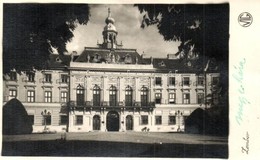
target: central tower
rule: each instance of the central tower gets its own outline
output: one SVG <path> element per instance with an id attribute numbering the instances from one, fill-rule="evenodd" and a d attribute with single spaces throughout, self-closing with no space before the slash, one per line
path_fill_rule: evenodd
<path id="1" fill-rule="evenodd" d="M 122 47 L 122 45 L 118 45 L 117 42 L 117 35 L 118 33 L 115 26 L 114 25 L 115 21 L 111 16 L 110 8 L 108 8 L 108 16 L 105 20 L 106 26 L 105 25 L 104 29 L 102 33 L 103 37 L 103 44 L 99 44 L 100 47 L 108 49 L 115 49 L 119 47 Z"/>

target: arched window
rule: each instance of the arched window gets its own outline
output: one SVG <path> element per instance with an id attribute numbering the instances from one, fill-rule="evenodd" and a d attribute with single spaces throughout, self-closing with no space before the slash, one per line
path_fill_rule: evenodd
<path id="1" fill-rule="evenodd" d="M 110 106 L 116 106 L 117 105 L 116 101 L 117 103 L 117 91 L 116 87 L 112 85 L 109 90 L 109 102 Z"/>
<path id="2" fill-rule="evenodd" d="M 84 87 L 80 85 L 78 85 L 77 88 L 76 93 L 76 97 L 77 105 L 84 105 Z"/>
<path id="3" fill-rule="evenodd" d="M 128 106 L 132 106 L 132 95 L 133 91 L 131 87 L 129 86 L 127 86 L 125 92 L 125 105 Z"/>
<path id="4" fill-rule="evenodd" d="M 141 90 L 141 106 L 147 106 L 148 104 L 148 91 L 147 87 L 142 87 Z"/>
<path id="5" fill-rule="evenodd" d="M 95 85 L 93 89 L 93 105 L 96 106 L 100 106 L 100 87 L 96 85 Z"/>

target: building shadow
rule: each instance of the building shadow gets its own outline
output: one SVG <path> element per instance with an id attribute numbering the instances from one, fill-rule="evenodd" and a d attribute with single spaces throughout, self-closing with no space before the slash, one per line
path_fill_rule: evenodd
<path id="1" fill-rule="evenodd" d="M 46 140 L 44 141 L 21 141 L 3 142 L 2 152 L 2 156 L 44 156 L 65 157 L 69 156 L 82 157 L 161 157 L 200 158 L 228 158 L 228 144 L 197 144 L 165 143 L 139 143 L 121 142 L 99 141 L 83 141 L 73 140 L 69 141 L 63 140 L 52 140 L 48 141 Z"/>

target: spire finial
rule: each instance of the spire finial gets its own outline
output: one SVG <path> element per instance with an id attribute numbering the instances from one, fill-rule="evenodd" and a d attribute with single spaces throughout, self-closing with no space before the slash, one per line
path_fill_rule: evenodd
<path id="1" fill-rule="evenodd" d="M 110 8 L 108 8 L 108 17 L 112 16 L 111 15 Z"/>

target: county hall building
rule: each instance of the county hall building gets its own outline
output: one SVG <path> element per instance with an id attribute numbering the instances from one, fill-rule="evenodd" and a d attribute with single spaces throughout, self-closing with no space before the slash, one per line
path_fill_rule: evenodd
<path id="1" fill-rule="evenodd" d="M 18 75 L 15 70 L 4 76 L 3 88 L 4 104 L 12 98 L 17 98 L 24 106 L 33 125 L 33 132 L 42 132 L 45 130 L 56 132 L 69 131 L 67 132 L 114 131 L 124 132 L 129 131 L 174 132 L 185 131 L 185 120 L 195 109 L 200 108 L 204 109 L 218 103 L 218 95 L 213 93 L 214 87 L 219 81 L 219 72 L 211 67 L 207 66 L 207 71 L 204 71 L 205 66 L 193 59 L 189 60 L 185 64 L 183 60 L 177 58 L 173 55 L 169 55 L 164 58 L 146 58 L 141 55 L 134 49 L 124 49 L 122 44 L 117 44 L 117 31 L 114 25 L 114 20 L 109 13 L 108 17 L 105 19 L 106 24 L 102 33 L 103 37 L 103 44 L 97 44 L 97 47 L 85 47 L 81 54 L 74 52 L 69 55 L 65 55 L 51 54 L 48 64 L 48 69 L 45 70 L 25 71 Z M 211 100 L 211 103 L 204 103 Z"/>

